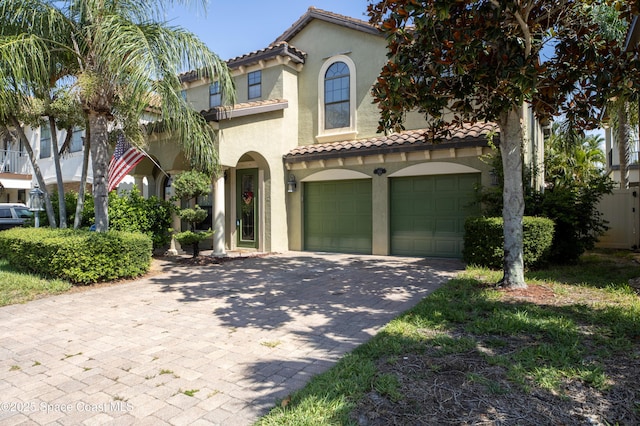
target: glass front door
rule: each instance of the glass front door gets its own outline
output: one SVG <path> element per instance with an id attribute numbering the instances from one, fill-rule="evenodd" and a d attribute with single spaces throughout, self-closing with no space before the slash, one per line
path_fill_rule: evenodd
<path id="1" fill-rule="evenodd" d="M 238 217 L 237 222 L 238 246 L 243 247 L 258 248 L 258 169 L 241 169 L 237 171 L 237 215 Z"/>

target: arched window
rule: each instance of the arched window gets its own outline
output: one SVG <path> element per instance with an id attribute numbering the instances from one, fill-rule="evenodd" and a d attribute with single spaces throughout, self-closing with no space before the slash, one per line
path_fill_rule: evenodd
<path id="1" fill-rule="evenodd" d="M 346 55 L 337 55 L 327 59 L 321 67 L 318 74 L 318 133 L 315 139 L 320 143 L 354 139 L 357 135 L 356 125 L 357 121 L 356 100 L 356 66 L 352 59 Z"/>
<path id="2" fill-rule="evenodd" d="M 325 129 L 332 129 L 350 127 L 350 74 L 349 67 L 343 62 L 334 62 L 327 70 L 325 74 L 324 85 L 324 103 Z"/>

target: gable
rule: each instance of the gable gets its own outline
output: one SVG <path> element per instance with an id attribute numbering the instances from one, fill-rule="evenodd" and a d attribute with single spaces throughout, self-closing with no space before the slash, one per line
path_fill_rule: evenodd
<path id="1" fill-rule="evenodd" d="M 312 7 L 310 7 L 307 12 L 286 31 L 282 35 L 278 37 L 274 43 L 283 42 L 290 42 L 313 21 L 321 21 L 342 27 L 365 33 L 376 35 L 382 37 L 381 32 L 374 26 L 365 21 L 337 14 Z"/>

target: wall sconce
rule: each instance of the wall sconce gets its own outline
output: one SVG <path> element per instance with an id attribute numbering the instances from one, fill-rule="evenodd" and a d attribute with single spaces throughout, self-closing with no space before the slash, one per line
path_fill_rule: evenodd
<path id="1" fill-rule="evenodd" d="M 287 183 L 287 191 L 288 193 L 292 193 L 296 191 L 297 183 L 294 175 L 292 174 L 290 174 Z"/>
<path id="2" fill-rule="evenodd" d="M 500 186 L 499 185 L 499 178 L 497 174 L 492 170 L 491 172 L 490 170 L 490 180 L 491 178 L 490 185 L 494 187 Z"/>
<path id="3" fill-rule="evenodd" d="M 373 173 L 379 176 L 386 173 L 386 169 L 384 168 L 377 168 L 375 169 L 374 169 Z"/>

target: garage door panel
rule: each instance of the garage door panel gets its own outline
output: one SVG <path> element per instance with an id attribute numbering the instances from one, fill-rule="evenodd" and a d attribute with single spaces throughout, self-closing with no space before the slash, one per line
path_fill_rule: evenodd
<path id="1" fill-rule="evenodd" d="M 391 253 L 398 255 L 456 257 L 461 257 L 465 218 L 469 215 L 477 213 L 477 208 L 474 204 L 475 194 L 475 187 L 479 182 L 479 174 L 461 174 L 457 175 L 401 177 L 391 179 L 390 189 L 391 239 Z"/>
<path id="2" fill-rule="evenodd" d="M 305 250 L 351 253 L 363 253 L 370 254 L 372 250 L 372 207 L 371 180 L 352 180 L 350 181 L 313 182 L 305 183 L 304 230 Z"/>

